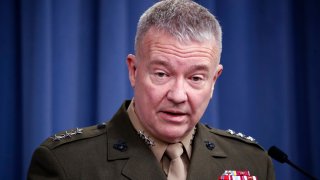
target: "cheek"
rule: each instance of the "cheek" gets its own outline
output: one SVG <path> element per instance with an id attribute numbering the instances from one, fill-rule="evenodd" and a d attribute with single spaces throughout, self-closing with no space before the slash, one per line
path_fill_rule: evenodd
<path id="1" fill-rule="evenodd" d="M 160 103 L 160 102 L 164 97 L 166 93 L 166 89 L 168 89 L 164 86 L 160 86 L 162 87 L 157 86 L 152 83 L 150 78 L 148 76 L 144 74 L 143 76 L 140 76 L 140 78 L 137 78 L 135 92 L 136 98 L 138 98 L 143 99 L 144 103 L 149 105 L 150 106 L 155 106 Z"/>
<path id="2" fill-rule="evenodd" d="M 210 100 L 211 93 L 211 89 L 210 88 L 206 88 L 206 89 L 200 92 L 194 92 L 189 96 L 189 100 L 193 110 L 195 114 L 198 118 L 202 118 L 201 117 L 206 109 Z"/>

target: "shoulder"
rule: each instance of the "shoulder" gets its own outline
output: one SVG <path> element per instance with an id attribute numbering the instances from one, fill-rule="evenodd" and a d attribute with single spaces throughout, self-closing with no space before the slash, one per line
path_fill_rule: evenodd
<path id="1" fill-rule="evenodd" d="M 230 129 L 226 130 L 216 129 L 218 128 L 213 128 L 207 125 L 204 125 L 207 131 L 208 131 L 215 137 L 216 141 L 218 141 L 223 144 L 223 143 L 228 144 L 228 143 L 232 143 L 232 145 L 235 145 L 235 141 L 238 145 L 249 146 L 251 146 L 259 149 L 263 151 L 264 151 L 264 148 L 258 144 L 258 142 L 252 137 L 248 135 L 246 135 L 240 132 L 236 132 Z"/>
<path id="2" fill-rule="evenodd" d="M 62 131 L 53 135 L 45 140 L 41 145 L 46 147 L 49 149 L 54 149 L 63 145 L 70 144 L 80 141 L 93 140 L 97 137 L 98 137 L 106 133 L 106 127 L 107 123 L 102 123 L 100 124 L 82 128 L 76 128 L 64 131 Z"/>

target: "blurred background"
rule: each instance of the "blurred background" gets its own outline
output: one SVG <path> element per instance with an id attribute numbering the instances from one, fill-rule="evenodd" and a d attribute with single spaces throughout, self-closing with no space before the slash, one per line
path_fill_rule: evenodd
<path id="1" fill-rule="evenodd" d="M 0 179 L 25 179 L 27 171 L 33 151 L 44 139 L 61 130 L 92 125 L 109 120 L 125 99 L 131 99 L 133 93 L 129 83 L 125 60 L 128 53 L 133 53 L 134 37 L 138 20 L 141 14 L 156 1 L 142 0 L 0 0 L 0 154 Z M 286 152 L 291 160 L 312 174 L 319 177 L 320 171 L 320 142 L 319 138 L 320 114 L 320 0 L 201 0 L 197 2 L 208 8 L 219 20 L 223 29 L 223 50 L 221 62 L 224 66 L 224 71 L 217 84 L 213 98 L 201 122 L 223 129 L 231 129 L 252 136 L 266 149 L 275 144 Z M 305 178 L 288 166 L 274 161 L 277 179 L 303 179 Z"/>

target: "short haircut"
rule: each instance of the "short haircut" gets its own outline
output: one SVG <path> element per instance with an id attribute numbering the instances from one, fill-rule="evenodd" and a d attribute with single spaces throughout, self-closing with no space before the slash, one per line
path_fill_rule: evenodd
<path id="1" fill-rule="evenodd" d="M 167 33 L 175 38 L 181 42 L 190 41 L 202 42 L 209 41 L 216 41 L 221 54 L 222 46 L 222 32 L 221 27 L 217 19 L 207 9 L 200 5 L 190 0 L 164 0 L 155 4 L 144 12 L 141 16 L 138 23 L 136 36 L 135 39 L 135 50 L 137 54 L 139 47 L 139 45 L 150 28 L 154 28 L 159 31 L 163 31 Z"/>

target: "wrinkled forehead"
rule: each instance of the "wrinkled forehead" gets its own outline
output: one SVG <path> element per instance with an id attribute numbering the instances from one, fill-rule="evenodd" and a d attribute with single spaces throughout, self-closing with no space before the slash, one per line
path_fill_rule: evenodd
<path id="1" fill-rule="evenodd" d="M 145 57 L 149 56 L 150 52 L 150 48 L 151 48 L 156 45 L 158 46 L 162 46 L 163 45 L 169 47 L 173 47 L 173 46 L 179 49 L 180 48 L 183 52 L 183 48 L 191 47 L 200 47 L 205 50 L 210 52 L 211 55 L 213 60 L 218 62 L 218 64 L 220 60 L 220 56 L 221 52 L 217 42 L 213 36 L 212 40 L 194 41 L 196 40 L 182 40 L 171 35 L 165 31 L 163 30 L 159 30 L 152 28 L 151 27 L 138 44 L 136 55 L 139 57 Z M 196 51 L 197 49 L 198 48 L 193 49 Z"/>

